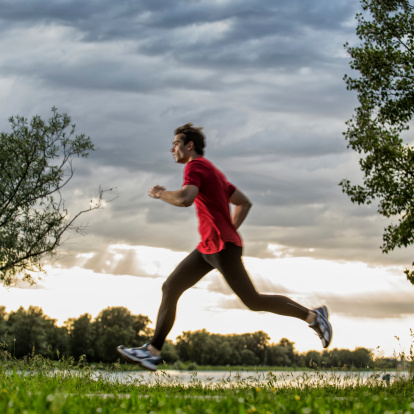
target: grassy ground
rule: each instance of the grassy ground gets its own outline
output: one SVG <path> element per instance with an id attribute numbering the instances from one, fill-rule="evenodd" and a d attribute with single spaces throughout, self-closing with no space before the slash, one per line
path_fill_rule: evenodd
<path id="1" fill-rule="evenodd" d="M 222 381 L 206 385 L 197 380 L 196 373 L 190 384 L 156 382 L 151 386 L 132 380 L 126 382 L 106 380 L 95 371 L 87 367 L 73 372 L 71 365 L 63 361 L 52 369 L 45 361 L 40 360 L 23 369 L 21 365 L 13 366 L 0 366 L 0 413 L 8 414 L 21 413 L 112 413 L 172 413 L 176 414 L 193 413 L 239 413 L 301 413 L 305 414 L 316 413 L 330 414 L 341 413 L 399 413 L 403 414 L 414 413 L 414 384 L 412 380 L 400 380 L 392 382 L 388 387 L 384 381 L 376 379 L 349 384 L 341 377 L 336 379 L 334 373 L 318 373 L 318 382 L 310 381 L 306 374 L 297 381 L 281 388 L 272 375 L 267 376 L 266 380 L 255 378 L 238 383 Z"/>

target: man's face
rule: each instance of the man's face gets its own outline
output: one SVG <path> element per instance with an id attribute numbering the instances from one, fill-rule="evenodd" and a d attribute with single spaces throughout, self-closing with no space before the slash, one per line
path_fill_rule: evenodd
<path id="1" fill-rule="evenodd" d="M 188 144 L 184 144 L 184 142 L 180 136 L 181 135 L 176 135 L 174 138 L 173 145 L 171 149 L 171 151 L 176 162 L 177 163 L 183 163 L 183 164 L 187 163 L 191 153 L 190 152 L 187 148 Z"/>

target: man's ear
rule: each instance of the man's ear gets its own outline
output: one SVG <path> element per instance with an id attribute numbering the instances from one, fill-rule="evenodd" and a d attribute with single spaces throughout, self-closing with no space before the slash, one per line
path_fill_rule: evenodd
<path id="1" fill-rule="evenodd" d="M 195 146 L 194 148 L 194 143 L 193 141 L 189 141 L 186 145 L 186 146 L 189 151 L 194 150 Z"/>

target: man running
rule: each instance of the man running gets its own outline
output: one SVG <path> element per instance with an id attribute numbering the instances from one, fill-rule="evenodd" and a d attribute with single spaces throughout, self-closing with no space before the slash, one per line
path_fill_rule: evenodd
<path id="1" fill-rule="evenodd" d="M 162 289 L 163 295 L 157 318 L 154 335 L 149 343 L 139 348 L 127 348 L 121 345 L 116 350 L 128 361 L 139 364 L 145 368 L 155 371 L 162 360 L 160 355 L 163 344 L 174 323 L 177 303 L 180 296 L 213 269 L 218 269 L 235 293 L 248 308 L 255 311 L 265 311 L 297 318 L 307 322 L 320 338 L 324 348 L 329 346 L 332 336 L 332 328 L 328 318 L 326 305 L 310 310 L 285 296 L 261 294 L 256 291 L 244 267 L 242 260 L 242 242 L 237 230 L 245 219 L 252 205 L 247 196 L 239 189 L 227 181 L 223 173 L 204 157 L 205 137 L 201 128 L 189 123 L 176 129 L 171 151 L 176 163 L 185 164 L 183 187 L 175 191 L 167 191 L 164 187 L 157 185 L 150 189 L 149 196 L 179 207 L 188 207 L 195 203 L 198 218 L 201 240 L 196 249 L 181 262 L 164 283 Z M 231 215 L 229 203 L 235 206 Z"/>

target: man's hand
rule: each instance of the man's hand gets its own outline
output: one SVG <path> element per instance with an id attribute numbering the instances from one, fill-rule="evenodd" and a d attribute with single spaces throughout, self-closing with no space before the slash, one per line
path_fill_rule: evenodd
<path id="1" fill-rule="evenodd" d="M 149 190 L 149 196 L 153 198 L 158 199 L 160 198 L 162 192 L 166 190 L 166 188 L 162 186 L 157 185 L 153 187 Z"/>

